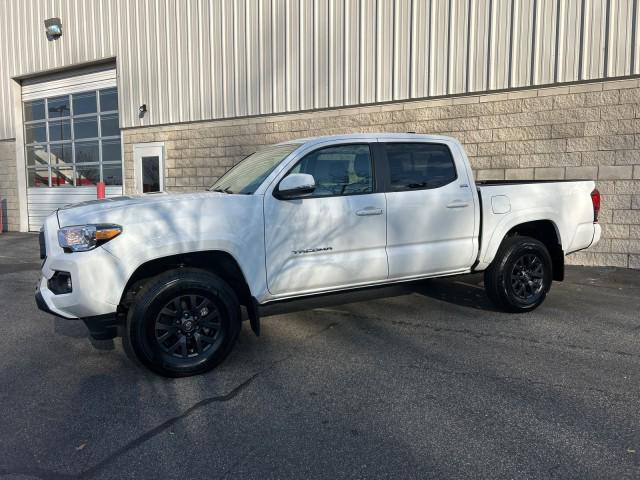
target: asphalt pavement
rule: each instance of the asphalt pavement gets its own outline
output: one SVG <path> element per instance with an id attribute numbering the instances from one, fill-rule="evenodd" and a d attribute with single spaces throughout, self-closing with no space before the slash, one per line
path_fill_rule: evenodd
<path id="1" fill-rule="evenodd" d="M 480 275 L 421 282 L 281 305 L 264 312 L 261 338 L 254 337 L 246 321 L 235 349 L 222 365 L 207 375 L 177 380 L 161 378 L 129 361 L 118 340 L 92 345 L 82 322 L 60 320 L 37 310 L 32 296 L 40 264 L 35 234 L 0 234 L 0 479 L 254 478 L 259 479 L 373 478 L 640 479 L 640 271 L 618 269 L 569 267 L 565 283 L 555 283 L 544 305 L 533 313 L 514 315 L 494 311 L 485 296 Z"/>

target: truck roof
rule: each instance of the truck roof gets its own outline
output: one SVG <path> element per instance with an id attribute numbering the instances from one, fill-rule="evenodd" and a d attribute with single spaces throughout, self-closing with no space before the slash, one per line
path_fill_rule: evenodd
<path id="1" fill-rule="evenodd" d="M 311 144 L 322 143 L 334 140 L 347 140 L 351 139 L 358 140 L 373 140 L 377 139 L 386 140 L 402 140 L 427 142 L 434 141 L 457 141 L 455 138 L 446 136 L 409 133 L 359 133 L 349 134 L 329 135 L 303 138 L 290 140 L 280 144 Z"/>

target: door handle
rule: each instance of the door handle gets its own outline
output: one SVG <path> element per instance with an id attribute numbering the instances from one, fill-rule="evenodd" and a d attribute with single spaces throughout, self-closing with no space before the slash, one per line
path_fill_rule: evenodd
<path id="1" fill-rule="evenodd" d="M 366 207 L 366 208 L 358 210 L 354 213 L 359 216 L 367 216 L 380 215 L 383 213 L 383 209 L 374 207 Z"/>
<path id="2" fill-rule="evenodd" d="M 469 206 L 469 202 L 467 202 L 459 200 L 455 200 L 447 204 L 447 208 L 464 208 Z"/>

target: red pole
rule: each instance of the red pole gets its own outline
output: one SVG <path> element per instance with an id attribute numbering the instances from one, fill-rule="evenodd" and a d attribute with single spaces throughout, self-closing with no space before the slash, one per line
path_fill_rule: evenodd
<path id="1" fill-rule="evenodd" d="M 104 199 L 105 197 L 105 186 L 104 182 L 98 182 L 97 185 L 97 198 L 100 199 Z"/>

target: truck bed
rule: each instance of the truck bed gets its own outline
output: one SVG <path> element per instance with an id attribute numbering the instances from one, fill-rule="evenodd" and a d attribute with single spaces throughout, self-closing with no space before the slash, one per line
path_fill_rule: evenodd
<path id="1" fill-rule="evenodd" d="M 528 222 L 551 222 L 560 241 L 563 252 L 567 254 L 587 248 L 600 237 L 600 226 L 594 222 L 594 214 L 591 193 L 595 188 L 595 183 L 589 180 L 500 180 L 498 181 L 482 181 L 476 182 L 477 189 L 481 205 L 480 241 L 477 269 L 483 269 L 492 261 L 502 240 L 514 226 Z"/>

